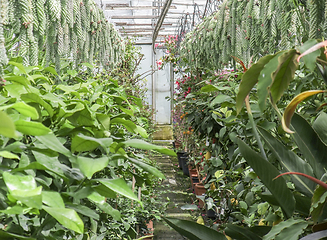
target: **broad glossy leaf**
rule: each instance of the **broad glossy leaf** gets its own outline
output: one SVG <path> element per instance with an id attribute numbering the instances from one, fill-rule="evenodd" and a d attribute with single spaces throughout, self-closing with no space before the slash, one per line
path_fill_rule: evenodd
<path id="1" fill-rule="evenodd" d="M 218 91 L 218 88 L 216 86 L 209 84 L 201 88 L 201 92 L 207 92 Z"/>
<path id="2" fill-rule="evenodd" d="M 156 168 L 152 166 L 151 166 L 145 162 L 142 161 L 137 159 L 129 158 L 128 159 L 128 160 L 137 166 L 159 178 L 164 179 L 165 179 L 165 176 Z"/>
<path id="3" fill-rule="evenodd" d="M 139 200 L 132 190 L 126 183 L 122 178 L 118 178 L 114 179 L 96 179 L 94 180 L 99 182 L 108 188 L 117 193 L 133 200 L 140 202 Z"/>
<path id="4" fill-rule="evenodd" d="M 33 122 L 21 120 L 17 120 L 15 123 L 16 129 L 17 130 L 22 133 L 27 135 L 36 136 L 40 136 L 45 135 L 51 133 L 51 130 L 43 125 L 42 123 L 38 122 Z"/>
<path id="5" fill-rule="evenodd" d="M 289 133 L 295 133 L 290 129 L 289 129 L 292 117 L 298 104 L 304 100 L 305 99 L 316 94 L 326 92 L 322 90 L 309 90 L 311 91 L 306 91 L 299 94 L 295 97 L 292 100 L 287 106 L 284 112 L 282 119 L 282 124 L 284 131 L 288 132 Z"/>
<path id="6" fill-rule="evenodd" d="M 27 92 L 26 88 L 22 85 L 18 84 L 8 84 L 3 87 L 8 91 L 9 95 L 10 96 L 17 99 L 20 99 L 22 94 L 28 93 Z"/>
<path id="7" fill-rule="evenodd" d="M 259 59 L 259 61 L 251 66 L 247 71 L 243 74 L 242 79 L 236 99 L 236 104 L 237 114 L 241 111 L 243 103 L 246 97 L 257 82 L 260 73 L 263 68 L 275 55 L 268 55 Z"/>
<path id="8" fill-rule="evenodd" d="M 303 57 L 307 55 L 315 52 L 321 48 L 326 47 L 327 45 L 327 40 L 320 42 L 317 44 L 316 44 L 308 49 L 306 49 L 299 57 L 298 55 L 297 61 L 298 61 Z"/>
<path id="9" fill-rule="evenodd" d="M 224 234 L 221 233 L 203 225 L 197 223 L 193 221 L 183 220 L 167 217 L 163 217 L 163 218 L 168 224 L 170 226 L 177 231 L 177 232 L 186 237 L 190 240 L 225 240 L 227 239 Z"/>
<path id="10" fill-rule="evenodd" d="M 0 238 L 3 240 L 11 240 L 15 239 L 22 240 L 37 240 L 35 239 L 37 238 L 27 237 L 20 235 L 12 233 L 6 232 L 8 231 L 0 230 Z"/>
<path id="11" fill-rule="evenodd" d="M 264 110 L 266 106 L 266 102 L 271 84 L 273 83 L 273 79 L 272 75 L 276 70 L 278 66 L 279 62 L 279 56 L 286 52 L 284 51 L 278 53 L 265 65 L 264 66 L 259 75 L 258 80 L 257 90 L 258 96 L 258 101 L 260 109 L 262 112 Z"/>
<path id="12" fill-rule="evenodd" d="M 98 121 L 99 121 L 105 130 L 109 131 L 110 129 L 110 116 L 109 116 L 105 114 L 97 114 L 96 116 Z"/>
<path id="13" fill-rule="evenodd" d="M 108 166 L 109 161 L 109 157 L 103 156 L 105 157 L 97 158 L 93 158 L 78 156 L 77 159 L 77 161 L 79 168 L 84 175 L 88 178 L 91 179 L 94 173 L 95 173 L 102 170 L 103 169 Z"/>
<path id="14" fill-rule="evenodd" d="M 35 108 L 30 106 L 23 102 L 17 102 L 10 107 L 13 108 L 22 114 L 26 116 L 31 117 L 32 120 L 35 120 L 39 118 L 39 115 L 36 109 Z"/>
<path id="15" fill-rule="evenodd" d="M 315 176 L 311 167 L 309 164 L 299 157 L 292 151 L 288 150 L 286 146 L 285 146 L 273 136 L 268 132 L 262 128 L 259 127 L 258 130 L 261 136 L 265 141 L 267 145 L 272 152 L 274 156 L 278 159 L 281 164 L 286 172 L 299 172 L 304 173 L 311 176 Z M 307 196 L 312 197 L 316 184 L 306 178 L 295 175 L 291 175 L 292 179 L 297 189 L 301 192 Z"/>
<path id="16" fill-rule="evenodd" d="M 42 191 L 42 202 L 46 205 L 50 207 L 59 208 L 65 208 L 65 205 L 63 200 L 61 196 L 58 192 L 48 191 Z"/>
<path id="17" fill-rule="evenodd" d="M 273 74 L 273 82 L 270 89 L 271 93 L 272 101 L 275 103 L 280 99 L 286 89 L 287 89 L 290 82 L 294 77 L 296 69 L 297 70 L 299 63 L 298 65 L 297 59 L 296 61 L 298 55 L 296 49 L 292 49 L 287 52 L 283 53 L 279 58 L 279 65 L 277 69 Z"/>
<path id="18" fill-rule="evenodd" d="M 323 230 L 323 231 L 316 232 L 308 235 L 300 239 L 301 240 L 320 240 L 326 237 L 327 237 L 327 230 Z"/>
<path id="19" fill-rule="evenodd" d="M 122 143 L 128 146 L 140 149 L 147 150 L 155 150 L 163 154 L 166 154 L 172 156 L 177 156 L 175 152 L 174 151 L 169 149 L 162 146 L 154 145 L 139 139 L 130 139 Z"/>
<path id="20" fill-rule="evenodd" d="M 145 130 L 141 127 L 137 127 L 137 125 L 133 122 L 132 121 L 121 118 L 117 118 L 117 117 L 111 120 L 111 124 L 122 124 L 129 132 L 136 133 L 140 134 L 142 137 L 147 138 L 148 136 Z"/>
<path id="21" fill-rule="evenodd" d="M 279 171 L 269 162 L 266 160 L 259 154 L 254 151 L 241 140 L 239 138 L 237 142 L 241 153 L 241 154 L 248 163 L 259 177 L 263 183 L 268 189 L 275 197 L 279 205 L 282 209 L 285 215 L 285 217 L 290 218 L 293 214 L 295 207 L 295 201 L 293 195 L 287 186 L 285 180 L 280 178 L 272 180 L 279 175 Z"/>
<path id="22" fill-rule="evenodd" d="M 321 112 L 317 118 L 312 125 L 313 128 L 318 135 L 325 144 L 327 144 L 327 114 L 325 112 Z"/>
<path id="23" fill-rule="evenodd" d="M 320 57 L 321 51 L 322 50 L 318 49 L 314 51 L 303 56 L 303 58 L 302 58 L 306 67 L 312 71 L 314 71 L 314 70 L 316 66 L 316 60 L 319 55 Z M 303 45 L 298 48 L 301 53 L 303 53 L 318 43 L 319 42 L 315 39 L 310 39 L 303 44 Z"/>
<path id="24" fill-rule="evenodd" d="M 53 110 L 51 106 L 43 100 L 40 96 L 35 93 L 26 93 L 21 95 L 21 99 L 26 102 L 34 102 L 40 104 L 48 113 L 51 118 L 53 115 Z"/>
<path id="25" fill-rule="evenodd" d="M 220 104 L 225 102 L 229 102 L 233 103 L 234 101 L 231 97 L 227 95 L 219 94 L 214 100 L 213 99 L 211 103 L 210 101 L 210 107 L 212 107 L 217 104 Z"/>
<path id="26" fill-rule="evenodd" d="M 98 193 L 96 192 L 94 192 L 88 196 L 88 200 L 89 199 L 97 204 L 97 205 L 101 210 L 110 215 L 117 221 L 120 221 L 121 219 L 121 214 L 118 210 L 113 208 L 106 202 L 106 198 Z"/>
<path id="27" fill-rule="evenodd" d="M 30 83 L 28 79 L 22 76 L 6 76 L 3 78 L 7 81 L 18 83 L 26 87 L 28 87 L 29 84 L 30 86 Z"/>
<path id="28" fill-rule="evenodd" d="M 14 122 L 12 120 L 5 112 L 1 111 L 0 112 L 0 120 L 1 118 L 0 125 L 0 134 L 6 137 L 13 138 L 17 137 L 16 136 L 15 132 L 16 130 Z"/>
<path id="29" fill-rule="evenodd" d="M 8 64 L 12 65 L 18 68 L 21 72 L 22 73 L 27 74 L 26 69 L 26 67 L 22 64 L 18 62 L 10 61 L 9 60 Z"/>
<path id="30" fill-rule="evenodd" d="M 27 206 L 32 208 L 41 209 L 42 207 L 42 188 L 41 186 L 34 189 L 28 190 L 12 190 L 10 194 L 11 197 L 23 203 Z"/>
<path id="31" fill-rule="evenodd" d="M 304 230 L 308 225 L 308 222 L 303 219 L 296 219 L 296 220 L 291 218 L 285 221 L 283 221 L 276 225 L 272 227 L 271 231 L 262 238 L 264 240 L 273 240 L 277 239 L 280 240 L 284 239 L 291 240 L 297 240 Z"/>
<path id="32" fill-rule="evenodd" d="M 18 160 L 20 159 L 19 156 L 8 151 L 3 150 L 5 151 L 0 151 L 0 157 L 2 157 L 12 159 L 18 159 Z"/>
<path id="33" fill-rule="evenodd" d="M 47 212 L 53 217 L 61 224 L 65 227 L 74 231 L 80 234 L 84 233 L 84 226 L 83 222 L 77 213 L 73 209 L 61 208 L 55 208 L 44 206 L 43 205 L 43 209 Z"/>
<path id="34" fill-rule="evenodd" d="M 314 222 L 314 223 L 318 223 L 320 218 L 321 217 L 325 207 L 327 198 L 327 193 L 326 189 L 321 186 L 318 186 L 314 193 L 312 200 L 312 204 L 310 209 L 310 213 Z"/>
<path id="35" fill-rule="evenodd" d="M 67 204 L 67 208 L 68 208 L 72 209 L 81 214 L 87 216 L 96 220 L 98 220 L 100 219 L 98 214 L 93 210 L 83 205 L 77 204 Z"/>
<path id="36" fill-rule="evenodd" d="M 253 232 L 248 229 L 249 228 L 242 227 L 235 225 L 231 224 L 227 224 L 226 227 L 225 231 L 226 235 L 227 235 L 233 239 L 252 240 L 261 240 L 262 238 Z"/>
<path id="37" fill-rule="evenodd" d="M 317 134 L 307 121 L 298 114 L 294 114 L 291 124 L 296 132 L 292 135 L 298 147 L 303 155 L 305 159 L 311 166 L 317 179 L 320 179 L 325 172 L 324 168 L 327 169 L 327 163 L 325 157 L 327 154 L 327 145 L 323 143 Z"/>
<path id="38" fill-rule="evenodd" d="M 100 145 L 102 146 L 104 150 L 108 150 L 112 143 L 113 143 L 113 139 L 111 138 L 96 138 L 88 136 L 82 135 L 84 134 L 80 134 L 76 136 L 75 136 L 72 141 L 72 151 L 89 151 L 94 149 Z"/>
<path id="39" fill-rule="evenodd" d="M 67 157 L 72 157 L 72 153 L 66 148 L 62 145 L 62 144 L 53 133 L 41 136 L 36 136 L 36 137 L 41 143 L 47 147 L 52 150 L 63 154 L 64 155 L 69 156 Z"/>

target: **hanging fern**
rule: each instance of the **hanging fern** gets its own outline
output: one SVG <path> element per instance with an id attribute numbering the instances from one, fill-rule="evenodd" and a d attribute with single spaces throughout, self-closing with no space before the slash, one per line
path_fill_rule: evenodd
<path id="1" fill-rule="evenodd" d="M 99 64 L 107 68 L 113 67 L 120 63 L 124 52 L 123 41 L 111 24 L 106 20 L 102 11 L 97 6 L 93 0 L 0 0 L 0 76 L 1 74 L 1 67 L 7 63 L 8 59 L 8 55 L 15 56 L 17 53 L 22 56 L 25 64 L 37 65 L 41 60 L 48 64 L 55 63 L 57 70 L 60 70 L 60 60 L 64 58 L 78 64 L 84 61 L 92 62 L 94 58 L 98 59 Z M 8 36 L 11 35 L 19 39 L 19 44 L 14 48 L 5 49 L 4 29 L 6 29 Z M 41 55 L 42 59 L 38 59 Z"/>
<path id="2" fill-rule="evenodd" d="M 268 53 L 274 53 L 282 49 L 287 49 L 295 45 L 300 44 L 309 37 L 314 38 L 327 37 L 326 31 L 327 27 L 327 2 L 324 0 L 309 0 L 305 2 L 305 6 L 296 6 L 292 1 L 286 0 L 249 0 L 245 1 L 235 0 L 224 0 L 214 14 L 208 17 L 191 32 L 186 35 L 184 40 L 181 45 L 180 52 L 181 56 L 187 59 L 190 67 L 205 68 L 209 67 L 216 69 L 229 62 L 231 54 L 241 59 L 244 63 L 248 64 L 251 59 L 254 61 L 260 57 Z"/>

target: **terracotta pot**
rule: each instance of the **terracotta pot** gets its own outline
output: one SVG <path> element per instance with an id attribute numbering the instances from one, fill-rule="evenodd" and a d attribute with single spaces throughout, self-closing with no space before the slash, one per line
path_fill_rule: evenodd
<path id="1" fill-rule="evenodd" d="M 200 195 L 200 196 L 206 193 L 206 189 L 203 184 L 204 183 L 194 183 L 194 187 L 195 195 Z"/>

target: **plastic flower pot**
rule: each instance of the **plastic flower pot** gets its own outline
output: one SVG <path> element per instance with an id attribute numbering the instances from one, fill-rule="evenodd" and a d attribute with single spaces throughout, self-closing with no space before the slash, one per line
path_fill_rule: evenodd
<path id="1" fill-rule="evenodd" d="M 210 209 L 206 209 L 206 214 L 208 218 L 215 219 L 216 217 L 216 213 L 212 208 Z"/>
<path id="2" fill-rule="evenodd" d="M 182 161 L 181 157 L 185 157 L 186 156 L 187 158 L 188 154 L 187 152 L 179 151 L 178 153 L 177 151 L 177 156 L 179 164 L 179 168 L 182 169 L 183 165 L 182 166 Z"/>
<path id="3" fill-rule="evenodd" d="M 183 172 L 184 175 L 189 176 L 189 171 L 187 161 L 188 163 L 188 156 L 182 156 L 181 159 L 182 168 Z"/>

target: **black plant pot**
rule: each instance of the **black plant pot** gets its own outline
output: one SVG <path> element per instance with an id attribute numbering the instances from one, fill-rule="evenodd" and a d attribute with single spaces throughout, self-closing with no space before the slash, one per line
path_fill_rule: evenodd
<path id="1" fill-rule="evenodd" d="M 183 169 L 183 166 L 181 157 L 187 157 L 188 155 L 188 153 L 187 152 L 183 152 L 179 151 L 178 153 L 177 151 L 177 156 L 179 164 L 179 168 L 182 169 Z"/>
<path id="2" fill-rule="evenodd" d="M 189 176 L 188 161 L 188 156 L 182 156 L 181 159 L 182 168 L 183 172 L 184 175 Z"/>
<path id="3" fill-rule="evenodd" d="M 206 214 L 208 218 L 215 219 L 216 217 L 216 212 L 212 209 L 207 209 Z"/>

